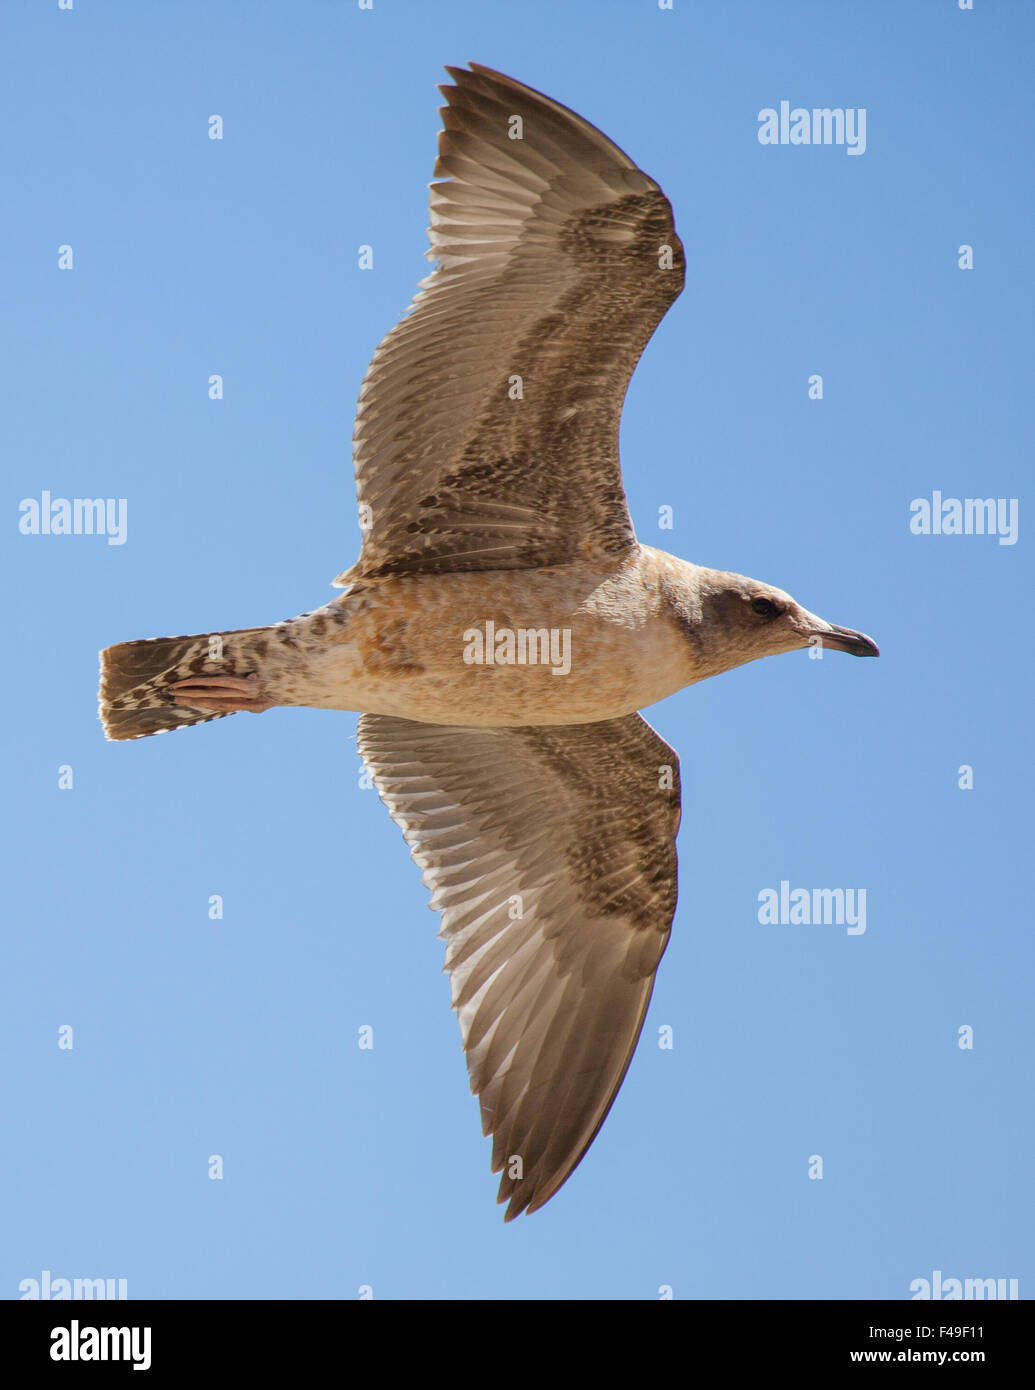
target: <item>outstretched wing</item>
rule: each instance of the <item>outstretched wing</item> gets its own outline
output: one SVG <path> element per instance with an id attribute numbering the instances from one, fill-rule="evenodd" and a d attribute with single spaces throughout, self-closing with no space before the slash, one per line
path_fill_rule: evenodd
<path id="1" fill-rule="evenodd" d="M 654 329 L 683 286 L 684 257 L 668 201 L 658 187 L 619 148 L 572 110 L 480 64 L 471 70 L 448 68 L 457 86 L 442 88 L 447 100 L 431 198 L 430 257 L 438 262 L 405 318 L 382 340 L 363 381 L 355 424 L 354 458 L 364 540 L 360 560 L 337 583 L 385 575 L 537 567 L 623 554 L 635 542 L 621 481 L 618 451 L 619 418 L 629 378 Z"/>
<path id="2" fill-rule="evenodd" d="M 383 801 L 403 831 L 443 920 L 441 931 L 473 1091 L 480 1096 L 483 1132 L 493 1134 L 492 1170 L 503 1171 L 498 1200 L 509 1200 L 506 1219 L 541 1206 L 558 1190 L 586 1152 L 615 1098 L 638 1039 L 676 904 L 676 835 L 680 814 L 678 755 L 636 714 L 618 719 L 575 726 L 480 728 L 435 726 L 381 715 L 361 716 L 358 745 Z"/>

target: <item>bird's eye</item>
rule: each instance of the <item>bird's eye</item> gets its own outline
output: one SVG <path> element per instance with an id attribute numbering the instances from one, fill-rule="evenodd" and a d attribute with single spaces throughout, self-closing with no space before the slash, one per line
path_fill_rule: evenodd
<path id="1" fill-rule="evenodd" d="M 756 598 L 751 601 L 751 607 L 754 613 L 760 616 L 767 617 L 774 617 L 779 611 L 774 603 L 768 598 Z"/>

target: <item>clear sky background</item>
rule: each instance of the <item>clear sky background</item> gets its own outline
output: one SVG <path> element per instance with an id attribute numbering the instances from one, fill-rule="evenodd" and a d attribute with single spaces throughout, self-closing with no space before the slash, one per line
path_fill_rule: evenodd
<path id="1" fill-rule="evenodd" d="M 423 1297 L 676 1298 L 908 1298 L 913 1279 L 1012 1277 L 1032 1296 L 1031 540 L 1032 263 L 1031 86 L 1035 8 L 1023 0 L 808 3 L 622 0 L 573 3 L 394 0 L 150 5 L 77 0 L 73 10 L 15 0 L 5 6 L 0 81 L 3 129 L 4 545 L 7 912 L 3 973 L 2 1297 L 30 1277 L 125 1277 L 132 1297 Z M 879 662 L 796 654 L 756 663 L 678 694 L 648 714 L 682 758 L 681 898 L 643 1037 L 615 1108 L 582 1165 L 547 1208 L 504 1227 L 420 874 L 374 791 L 360 789 L 353 714 L 281 709 L 129 744 L 105 743 L 96 715 L 97 650 L 122 639 L 265 624 L 320 605 L 359 546 L 349 452 L 354 402 L 365 365 L 429 268 L 423 257 L 442 63 L 495 65 L 577 109 L 628 151 L 669 194 L 688 256 L 687 288 L 650 344 L 628 395 L 621 444 L 630 507 L 642 541 L 777 584 L 832 621 L 866 630 L 882 645 Z M 867 149 L 761 146 L 757 112 L 780 103 L 867 109 Z M 19 535 L 19 504 L 42 494 L 128 499 L 128 539 Z M 758 924 L 758 892 L 790 885 L 867 889 L 867 930 Z M 910 534 L 910 501 L 943 496 L 1019 498 L 1019 540 Z"/>

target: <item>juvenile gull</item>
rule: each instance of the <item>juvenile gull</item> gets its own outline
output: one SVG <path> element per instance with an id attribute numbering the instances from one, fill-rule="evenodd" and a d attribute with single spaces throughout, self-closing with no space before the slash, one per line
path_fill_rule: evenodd
<path id="1" fill-rule="evenodd" d="M 268 627 L 122 643 L 101 652 L 100 712 L 107 737 L 120 741 L 280 704 L 360 711 L 358 745 L 385 805 L 404 833 L 441 917 L 453 1002 L 508 1218 L 543 1206 L 578 1165 L 614 1101 L 640 1032 L 675 909 L 679 758 L 636 712 L 686 686 L 757 658 L 818 644 L 863 657 L 879 654 L 870 637 L 820 620 L 781 590 L 736 574 L 702 568 L 637 542 L 625 502 L 618 457 L 618 423 L 628 380 L 652 332 L 683 286 L 685 256 L 662 190 L 598 130 L 559 103 L 487 67 L 450 71 L 431 200 L 430 257 L 437 262 L 408 313 L 378 347 L 361 388 L 354 433 L 355 476 L 364 536 L 359 560 L 335 581 L 345 592 L 321 609 Z"/>

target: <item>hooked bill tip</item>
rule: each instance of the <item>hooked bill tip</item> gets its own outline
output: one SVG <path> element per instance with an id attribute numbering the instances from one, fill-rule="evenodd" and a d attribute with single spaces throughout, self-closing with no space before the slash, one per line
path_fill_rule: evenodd
<path id="1" fill-rule="evenodd" d="M 821 639 L 823 646 L 859 657 L 876 657 L 880 655 L 879 647 L 869 636 L 858 631 L 830 624 L 829 630 L 823 630 L 814 634 Z"/>

